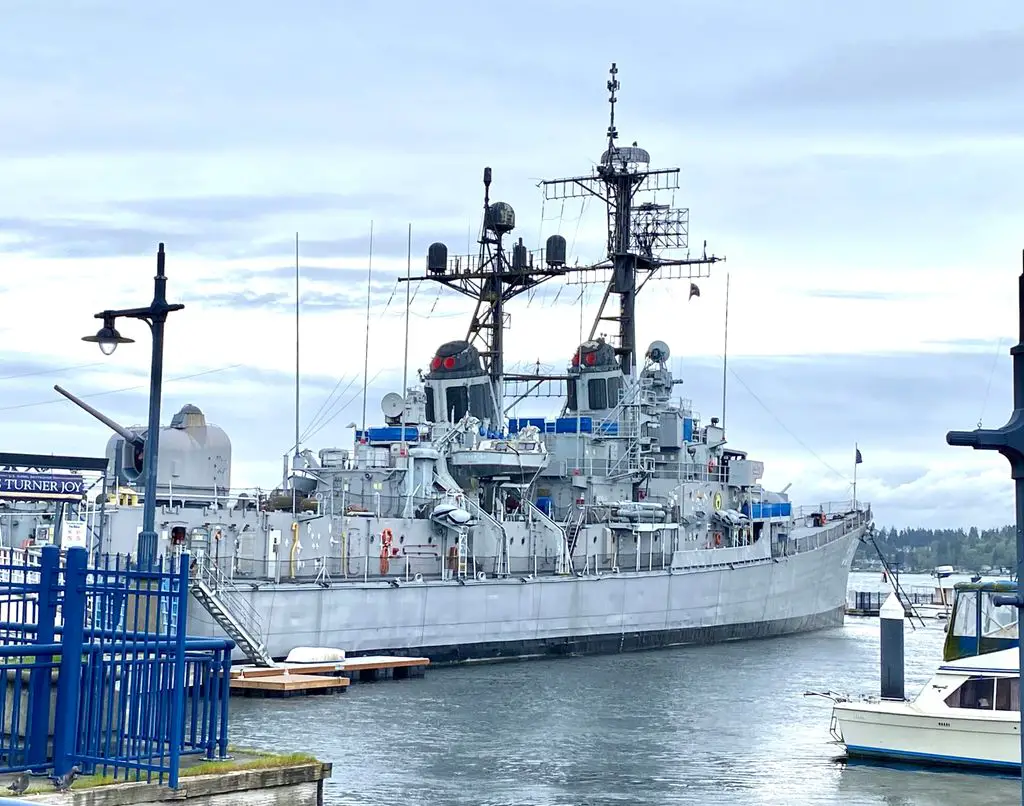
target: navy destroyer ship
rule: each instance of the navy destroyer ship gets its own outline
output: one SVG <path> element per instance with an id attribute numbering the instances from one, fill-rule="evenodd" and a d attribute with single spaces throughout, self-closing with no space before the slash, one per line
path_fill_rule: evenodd
<path id="1" fill-rule="evenodd" d="M 380 425 L 357 428 L 352 449 L 295 450 L 279 487 L 269 492 L 231 490 L 231 440 L 195 406 L 184 406 L 160 432 L 157 487 L 160 552 L 190 551 L 193 561 L 189 633 L 233 637 L 239 658 L 271 666 L 300 648 L 339 648 L 350 654 L 415 654 L 439 662 L 623 651 L 789 634 L 842 624 L 851 561 L 872 514 L 864 501 L 795 507 L 786 493 L 763 488 L 764 464 L 728 443 L 719 417 L 704 421 L 687 400 L 676 397 L 668 343 L 656 340 L 640 352 L 635 341 L 638 295 L 650 280 L 689 282 L 709 276 L 716 256 L 688 257 L 688 211 L 643 199 L 678 187 L 679 169 L 651 169 L 647 150 L 619 145 L 615 117 L 617 70 L 613 64 L 608 85 L 611 112 L 606 147 L 592 173 L 542 182 L 545 198 L 589 198 L 608 208 L 607 256 L 595 265 L 570 265 L 565 237 L 553 234 L 539 251 L 509 240 L 516 223 L 512 207 L 490 198 L 492 170 L 484 171 L 484 210 L 478 255 L 450 257 L 444 243 L 430 245 L 423 274 L 409 281 L 440 284 L 476 303 L 465 336 L 438 346 L 417 384 L 383 397 Z M 503 338 L 507 306 L 544 282 L 603 283 L 605 292 L 588 339 L 566 348 L 566 369 L 559 376 L 506 372 Z M 140 470 L 129 437 L 146 429 L 117 427 L 106 448 L 112 482 L 80 512 L 77 534 L 96 552 L 133 553 L 142 521 Z M 509 403 L 542 383 L 555 384 L 565 404 L 556 418 L 508 417 Z M 39 537 L 8 526 L 8 546 Z M 617 332 L 602 337 L 600 322 Z"/>

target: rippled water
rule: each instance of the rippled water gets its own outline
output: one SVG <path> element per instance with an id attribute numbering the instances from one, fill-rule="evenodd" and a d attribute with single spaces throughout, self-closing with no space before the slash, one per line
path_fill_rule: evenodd
<path id="1" fill-rule="evenodd" d="M 232 700 L 232 741 L 273 749 L 308 750 L 335 765 L 324 799 L 329 804 L 535 804 L 539 806 L 599 804 L 853 804 L 899 806 L 996 806 L 1020 803 L 1020 779 L 836 764 L 841 751 L 829 737 L 830 701 L 803 696 L 808 689 L 872 694 L 878 691 L 878 619 L 851 618 L 843 628 L 787 638 L 602 657 L 574 658 L 428 670 L 425 679 L 353 685 L 347 694 L 282 700 Z M 941 659 L 942 625 L 906 629 L 907 695 L 916 694 Z"/>

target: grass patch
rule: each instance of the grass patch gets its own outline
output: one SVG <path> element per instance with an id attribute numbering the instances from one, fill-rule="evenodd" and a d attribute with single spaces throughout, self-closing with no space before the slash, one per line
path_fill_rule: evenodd
<path id="1" fill-rule="evenodd" d="M 318 759 L 311 754 L 298 752 L 286 754 L 273 754 L 264 752 L 254 758 L 242 760 L 212 761 L 205 761 L 197 765 L 181 770 L 180 777 L 187 777 L 244 770 L 265 769 L 270 769 L 306 763 L 319 763 Z"/>
<path id="2" fill-rule="evenodd" d="M 299 752 L 279 754 L 263 750 L 244 748 L 238 748 L 231 746 L 228 751 L 233 755 L 246 757 L 221 761 L 213 760 L 205 760 L 189 766 L 182 765 L 179 774 L 179 779 L 210 774 L 219 774 L 247 770 L 272 769 L 306 763 L 320 763 L 316 757 L 309 753 Z M 128 778 L 116 778 L 110 775 L 94 775 L 79 777 L 71 787 L 75 791 L 122 783 L 136 783 L 133 775 Z M 51 781 L 43 783 L 33 783 L 25 793 L 26 795 L 55 792 Z M 138 782 L 145 782 L 144 775 Z"/>

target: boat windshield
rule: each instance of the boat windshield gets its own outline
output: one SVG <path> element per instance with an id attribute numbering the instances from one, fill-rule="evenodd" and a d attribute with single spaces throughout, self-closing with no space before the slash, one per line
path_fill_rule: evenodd
<path id="1" fill-rule="evenodd" d="M 960 596 L 953 626 L 953 635 L 959 637 L 977 637 L 978 615 L 977 611 L 978 599 L 981 598 L 981 634 L 982 638 L 1017 639 L 1018 635 L 1016 609 L 1011 607 L 997 606 L 993 598 L 998 595 L 1006 595 L 999 592 L 982 591 L 980 597 L 973 595 Z"/>
<path id="2" fill-rule="evenodd" d="M 952 708 L 983 710 L 1020 711 L 1020 692 L 1019 677 L 996 678 L 977 676 L 965 680 L 958 688 L 945 698 L 946 705 Z"/>

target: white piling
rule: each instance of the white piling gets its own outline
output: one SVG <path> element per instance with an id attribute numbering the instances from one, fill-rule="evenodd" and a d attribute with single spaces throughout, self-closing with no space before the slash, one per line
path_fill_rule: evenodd
<path id="1" fill-rule="evenodd" d="M 881 699 L 905 700 L 904 669 L 904 631 L 905 609 L 894 592 L 889 595 L 880 610 Z"/>

